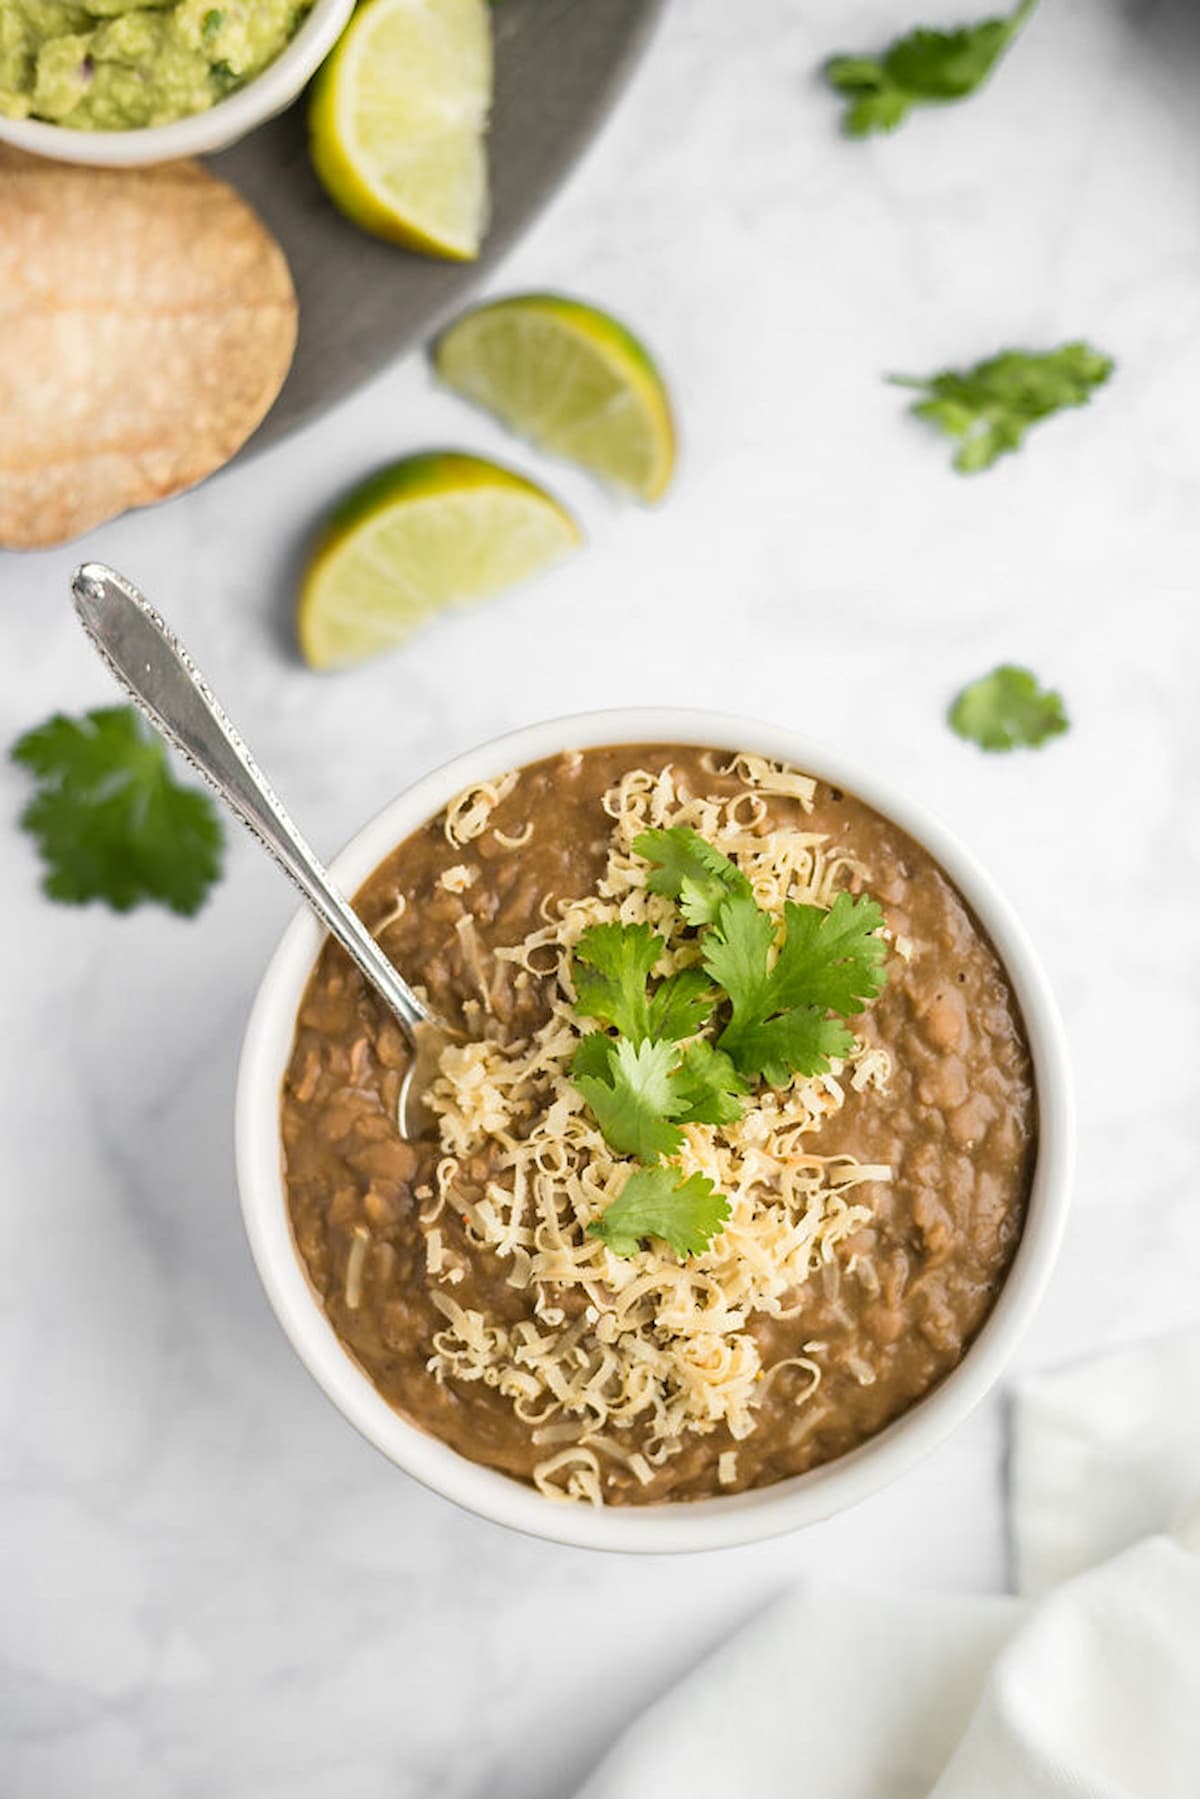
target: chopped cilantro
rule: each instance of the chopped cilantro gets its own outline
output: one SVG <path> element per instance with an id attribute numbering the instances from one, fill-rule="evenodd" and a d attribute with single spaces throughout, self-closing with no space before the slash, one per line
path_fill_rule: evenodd
<path id="1" fill-rule="evenodd" d="M 841 127 L 847 135 L 858 137 L 895 130 L 915 105 L 952 103 L 970 95 L 984 83 L 1032 11 L 1035 0 L 1021 0 L 1012 14 L 945 31 L 919 28 L 893 42 L 880 57 L 837 55 L 825 64 L 826 79 L 848 100 Z"/>
<path id="2" fill-rule="evenodd" d="M 23 811 L 20 824 L 34 837 L 47 870 L 43 888 L 53 899 L 77 905 L 97 898 L 122 913 L 145 901 L 156 901 L 183 915 L 198 911 L 221 871 L 222 833 L 213 804 L 205 793 L 175 782 L 162 743 L 143 729 L 133 707 L 121 706 L 95 710 L 76 719 L 59 713 L 21 738 L 12 748 L 12 758 L 38 778 L 39 790 Z"/>
<path id="3" fill-rule="evenodd" d="M 948 715 L 950 726 L 959 735 L 990 751 L 1004 751 L 1020 746 L 1035 747 L 1070 728 L 1061 693 L 1041 687 L 1031 670 L 1005 664 L 963 688 L 951 705 Z"/>
<path id="4" fill-rule="evenodd" d="M 1065 408 L 1084 406 L 1113 373 L 1113 361 L 1079 340 L 1046 352 L 1008 350 L 964 370 L 947 370 L 929 377 L 891 377 L 894 384 L 916 390 L 926 396 L 913 402 L 911 411 L 961 442 L 953 463 L 960 473 L 979 472 L 992 466 L 1000 456 L 1019 449 L 1030 426 Z"/>
<path id="5" fill-rule="evenodd" d="M 201 24 L 201 35 L 205 42 L 210 42 L 220 30 L 225 20 L 225 12 L 220 9 L 209 9 L 203 16 Z"/>
<path id="6" fill-rule="evenodd" d="M 645 1237 L 661 1238 L 681 1258 L 703 1252 L 731 1215 L 729 1202 L 703 1174 L 695 1173 L 682 1180 L 678 1167 L 658 1166 L 633 1170 L 617 1198 L 606 1209 L 601 1218 L 588 1225 L 588 1232 L 602 1239 L 613 1254 L 624 1257 L 635 1255 Z"/>

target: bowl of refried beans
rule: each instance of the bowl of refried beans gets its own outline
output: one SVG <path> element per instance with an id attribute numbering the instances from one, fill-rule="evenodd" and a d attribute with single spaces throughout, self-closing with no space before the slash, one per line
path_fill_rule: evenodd
<path id="1" fill-rule="evenodd" d="M 575 1545 L 646 1552 L 717 1548 L 785 1532 L 853 1505 L 925 1456 L 975 1406 L 1003 1369 L 1045 1286 L 1063 1229 L 1073 1154 L 1070 1088 L 1060 1024 L 1045 978 L 1023 930 L 985 872 L 945 829 L 866 770 L 775 725 L 703 712 L 652 709 L 599 713 L 529 726 L 420 779 L 353 838 L 332 869 L 392 961 L 451 1030 L 425 1095 L 430 1125 L 418 1141 L 401 1137 L 396 1109 L 411 1050 L 396 1020 L 306 912 L 292 921 L 265 975 L 246 1034 L 237 1097 L 237 1170 L 250 1245 L 270 1302 L 302 1361 L 345 1417 L 394 1464 L 458 1504 L 515 1529 Z"/>

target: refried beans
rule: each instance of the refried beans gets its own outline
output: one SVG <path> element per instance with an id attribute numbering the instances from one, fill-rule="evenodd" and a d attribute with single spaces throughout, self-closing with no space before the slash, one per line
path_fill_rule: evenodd
<path id="1" fill-rule="evenodd" d="M 397 1412 L 466 1456 L 557 1496 L 618 1505 L 692 1499 L 772 1484 L 843 1455 L 906 1412 L 958 1364 L 995 1303 L 1021 1235 L 1036 1151 L 1036 1114 L 1031 1062 L 1015 998 L 993 946 L 937 862 L 899 828 L 846 792 L 735 752 L 657 745 L 589 749 L 554 757 L 471 791 L 397 847 L 363 885 L 355 905 L 398 968 L 487 1060 L 450 1062 L 433 1095 L 440 1133 L 418 1144 L 400 1139 L 395 1114 L 410 1051 L 399 1026 L 335 944 L 326 943 L 303 997 L 281 1101 L 287 1201 L 298 1250 L 337 1336 Z M 781 894 L 828 904 L 836 891 L 867 892 L 883 906 L 888 953 L 884 991 L 852 1020 L 857 1050 L 817 1081 L 765 1097 L 732 1150 L 704 1126 L 688 1126 L 688 1153 L 738 1175 L 734 1219 L 692 1266 L 655 1241 L 622 1263 L 580 1223 L 599 1203 L 588 1165 L 595 1124 L 561 1080 L 530 1110 L 538 1076 L 530 1045 L 554 1047 L 570 1031 L 569 938 L 581 919 L 632 917 L 645 902 L 621 830 L 682 817 L 707 821 L 709 839 L 746 870 L 780 844 Z M 530 1067 L 516 1111 L 500 1116 L 494 1083 Z M 624 1175 L 609 1151 L 596 1181 Z M 749 1265 L 785 1255 L 772 1273 Z"/>

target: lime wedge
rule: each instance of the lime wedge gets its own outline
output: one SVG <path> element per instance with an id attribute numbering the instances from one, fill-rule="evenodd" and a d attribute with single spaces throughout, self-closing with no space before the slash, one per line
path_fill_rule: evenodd
<path id="1" fill-rule="evenodd" d="M 587 304 L 551 294 L 528 294 L 480 306 L 450 325 L 434 348 L 435 367 L 446 385 L 489 411 L 538 448 L 582 465 L 602 478 L 648 502 L 660 498 L 671 480 L 675 457 L 675 435 L 668 392 L 651 357 L 638 340 L 614 318 Z"/>
<path id="2" fill-rule="evenodd" d="M 485 134 L 492 93 L 491 10 L 486 0 L 369 0 L 357 13 L 314 82 L 309 113 L 310 149 L 315 170 L 339 210 L 364 229 L 417 250 L 452 259 L 469 260 L 477 256 L 487 220 L 488 192 Z"/>
<path id="3" fill-rule="evenodd" d="M 472 456 L 443 452 L 414 456 L 385 468 L 357 489 L 329 518 L 312 553 L 300 592 L 297 626 L 302 653 L 311 666 L 324 670 L 363 661 L 404 642 L 430 618 L 448 607 L 486 598 L 564 559 L 582 540 L 572 516 L 546 492 L 510 470 Z"/>

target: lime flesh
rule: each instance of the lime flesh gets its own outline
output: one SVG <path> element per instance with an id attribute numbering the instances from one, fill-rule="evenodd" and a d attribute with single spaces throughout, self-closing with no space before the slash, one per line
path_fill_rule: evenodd
<path id="1" fill-rule="evenodd" d="M 582 535 L 570 514 L 544 490 L 508 469 L 472 456 L 443 452 L 411 457 L 381 471 L 350 496 L 328 521 L 314 550 L 301 587 L 297 624 L 301 649 L 310 666 L 323 670 L 361 662 L 401 644 L 440 611 L 490 597 L 558 562 L 579 545 Z"/>
<path id="2" fill-rule="evenodd" d="M 647 501 L 659 499 L 671 480 L 675 458 L 675 431 L 666 387 L 648 351 L 622 324 L 593 306 L 556 295 L 531 293 L 474 308 L 448 328 L 434 349 L 435 367 L 447 386 L 496 415 L 515 432 L 543 450 L 583 466 L 606 481 Z"/>
<path id="3" fill-rule="evenodd" d="M 491 13 L 487 0 L 371 0 L 359 9 L 314 83 L 309 111 L 310 150 L 316 172 L 339 210 L 366 230 L 425 253 L 464 261 L 477 256 L 488 218 L 488 182 L 485 139 L 493 83 Z"/>

